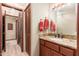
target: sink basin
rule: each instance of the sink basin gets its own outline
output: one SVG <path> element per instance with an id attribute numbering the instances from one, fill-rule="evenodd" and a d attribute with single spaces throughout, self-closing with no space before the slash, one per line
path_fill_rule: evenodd
<path id="1" fill-rule="evenodd" d="M 76 40 L 63 38 L 54 38 L 50 37 L 48 38 L 52 41 L 64 43 L 69 43 L 74 44 L 72 43 L 76 42 Z"/>
<path id="2" fill-rule="evenodd" d="M 52 36 L 45 36 L 52 40 L 57 40 L 61 41 L 65 42 L 63 41 L 68 42 L 72 42 L 76 41 L 76 40 L 63 38 L 60 38 Z"/>

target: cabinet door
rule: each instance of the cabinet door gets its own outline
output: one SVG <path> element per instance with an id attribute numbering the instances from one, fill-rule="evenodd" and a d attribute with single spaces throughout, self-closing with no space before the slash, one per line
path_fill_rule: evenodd
<path id="1" fill-rule="evenodd" d="M 44 50 L 44 46 L 42 45 L 40 45 L 40 55 L 43 56 L 45 55 Z"/>
<path id="2" fill-rule="evenodd" d="M 43 56 L 49 56 L 50 54 L 50 49 L 49 49 L 46 47 L 42 45 L 40 47 L 40 55 Z"/>
<path id="3" fill-rule="evenodd" d="M 74 50 L 67 48 L 63 47 L 60 47 L 60 53 L 61 53 L 67 56 L 73 56 L 74 54 Z"/>
<path id="4" fill-rule="evenodd" d="M 44 47 L 45 56 L 50 56 L 50 49 L 46 47 Z"/>

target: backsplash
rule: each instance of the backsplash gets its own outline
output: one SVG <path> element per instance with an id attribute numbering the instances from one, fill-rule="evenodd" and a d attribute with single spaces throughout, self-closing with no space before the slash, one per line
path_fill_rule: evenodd
<path id="1" fill-rule="evenodd" d="M 77 36 L 75 35 L 63 35 L 64 38 L 73 39 L 77 39 Z"/>

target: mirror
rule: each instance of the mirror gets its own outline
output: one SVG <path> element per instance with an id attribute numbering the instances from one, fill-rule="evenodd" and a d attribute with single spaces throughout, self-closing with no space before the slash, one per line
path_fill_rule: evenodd
<path id="1" fill-rule="evenodd" d="M 52 20 L 56 23 L 57 27 L 56 33 L 59 34 L 73 35 L 77 35 L 77 4 L 64 4 L 63 6 L 58 8 L 54 8 L 50 7 L 50 19 Z"/>

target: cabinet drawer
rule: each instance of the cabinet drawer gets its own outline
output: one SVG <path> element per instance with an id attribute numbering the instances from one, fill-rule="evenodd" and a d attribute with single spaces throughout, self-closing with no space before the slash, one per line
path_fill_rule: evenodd
<path id="1" fill-rule="evenodd" d="M 59 53 L 52 50 L 50 52 L 50 56 L 61 56 L 63 55 Z"/>
<path id="2" fill-rule="evenodd" d="M 44 45 L 44 40 L 40 39 L 40 44 Z"/>
<path id="3" fill-rule="evenodd" d="M 59 46 L 53 43 L 49 42 L 46 41 L 45 43 L 45 47 L 46 46 L 56 51 L 59 51 Z"/>
<path id="4" fill-rule="evenodd" d="M 60 47 L 60 53 L 61 53 L 67 56 L 73 56 L 74 54 L 74 50 L 67 48 L 63 47 Z"/>

